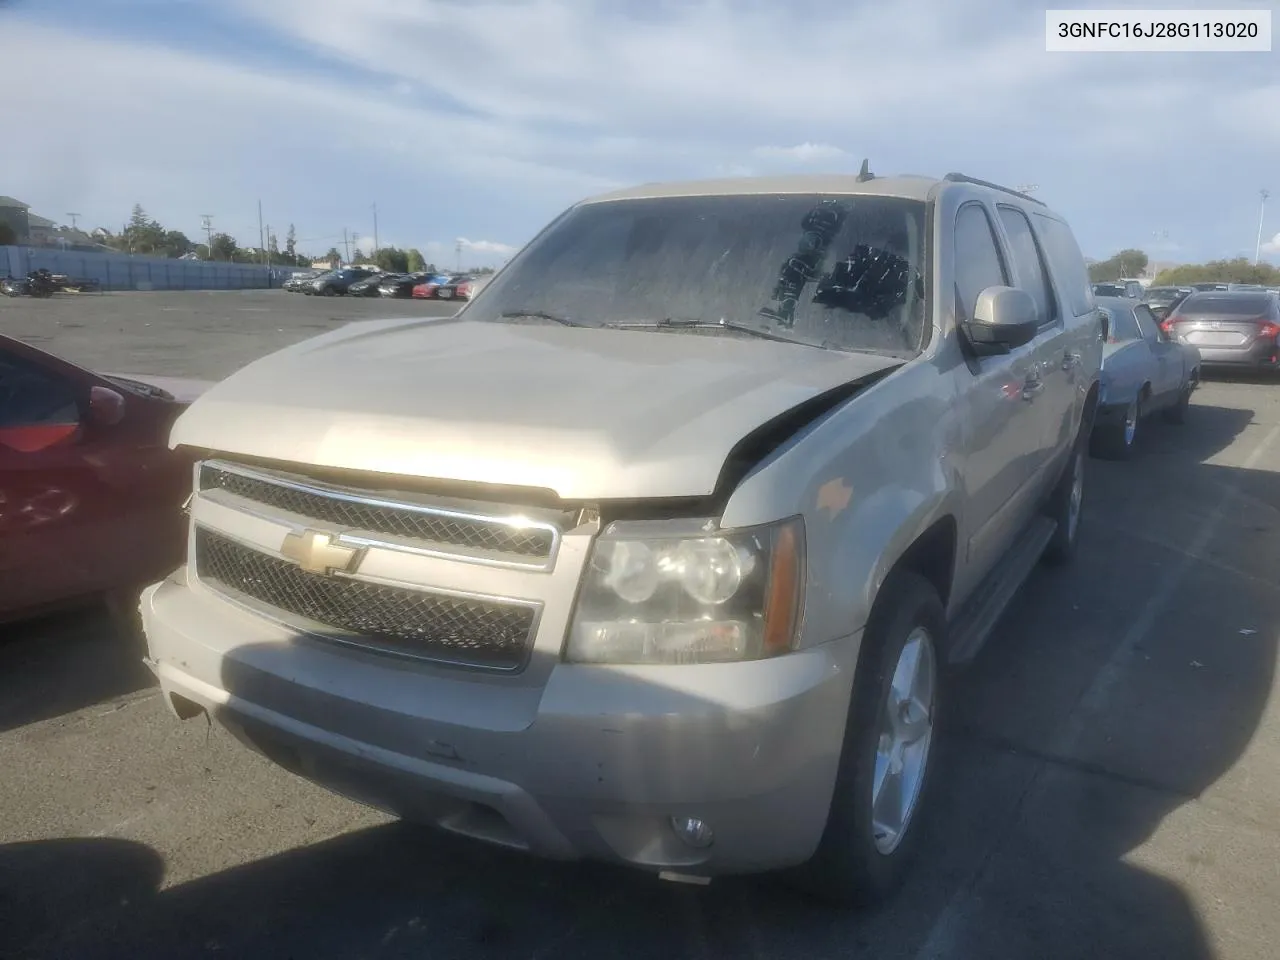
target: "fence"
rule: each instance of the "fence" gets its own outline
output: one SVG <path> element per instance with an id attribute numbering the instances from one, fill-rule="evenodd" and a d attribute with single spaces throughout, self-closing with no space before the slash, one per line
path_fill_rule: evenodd
<path id="1" fill-rule="evenodd" d="M 99 281 L 103 290 L 114 291 L 133 290 L 217 290 L 262 289 L 280 286 L 295 268 L 267 267 L 261 265 L 195 261 L 15 246 L 0 246 L 0 276 L 24 277 L 32 270 L 44 268 L 55 274 Z"/>

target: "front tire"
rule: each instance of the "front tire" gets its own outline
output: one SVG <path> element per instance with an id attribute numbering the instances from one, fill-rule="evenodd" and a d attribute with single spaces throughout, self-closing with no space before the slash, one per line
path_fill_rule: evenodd
<path id="1" fill-rule="evenodd" d="M 931 584 L 913 572 L 898 572 L 885 583 L 864 633 L 836 782 L 825 829 L 814 857 L 798 871 L 796 880 L 814 897 L 841 905 L 867 906 L 883 900 L 900 886 L 919 845 L 921 812 L 926 803 L 933 757 L 933 737 L 939 706 L 946 624 L 943 606 Z"/>

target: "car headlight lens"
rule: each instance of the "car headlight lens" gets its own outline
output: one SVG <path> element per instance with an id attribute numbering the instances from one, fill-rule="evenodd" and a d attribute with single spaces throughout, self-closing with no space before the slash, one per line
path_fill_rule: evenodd
<path id="1" fill-rule="evenodd" d="M 656 534 L 637 525 L 616 522 L 596 541 L 585 573 L 566 649 L 568 661 L 591 663 L 704 663 L 758 659 L 785 653 L 795 648 L 803 602 L 805 540 L 802 520 L 798 517 L 776 524 L 740 530 L 679 536 Z"/>

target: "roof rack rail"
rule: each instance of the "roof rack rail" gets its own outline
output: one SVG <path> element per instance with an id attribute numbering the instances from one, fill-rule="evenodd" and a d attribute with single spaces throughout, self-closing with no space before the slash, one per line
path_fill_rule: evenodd
<path id="1" fill-rule="evenodd" d="M 951 182 L 966 183 L 986 187 L 1010 194 L 1042 206 L 1047 206 L 1044 202 L 1025 193 L 991 182 L 971 177 L 960 173 L 953 172 L 945 175 L 944 180 Z"/>

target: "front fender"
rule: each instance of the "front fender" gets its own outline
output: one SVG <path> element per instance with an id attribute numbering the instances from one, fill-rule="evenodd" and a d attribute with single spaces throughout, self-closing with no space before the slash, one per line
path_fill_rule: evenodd
<path id="1" fill-rule="evenodd" d="M 960 438 L 953 376 L 923 362 L 906 366 L 858 394 L 797 435 L 751 472 L 730 496 L 721 521 L 726 528 L 755 525 L 801 514 L 806 530 L 806 593 L 801 643 L 804 647 L 826 642 L 863 628 L 883 579 L 916 539 L 941 517 L 959 515 L 958 480 L 955 467 Z"/>

